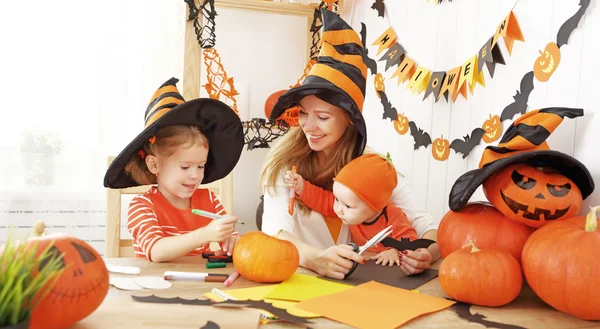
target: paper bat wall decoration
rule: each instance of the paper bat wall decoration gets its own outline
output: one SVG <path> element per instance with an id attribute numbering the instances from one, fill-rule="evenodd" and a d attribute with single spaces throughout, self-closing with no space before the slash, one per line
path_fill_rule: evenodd
<path id="1" fill-rule="evenodd" d="M 417 239 L 412 241 L 408 238 L 403 238 L 403 237 L 399 240 L 389 237 L 385 237 L 381 242 L 382 245 L 386 247 L 390 247 L 395 249 L 399 251 L 408 250 L 415 250 L 421 248 L 428 248 L 432 244 L 436 242 L 429 239 Z"/>
<path id="2" fill-rule="evenodd" d="M 378 17 L 384 17 L 385 8 L 384 1 L 385 0 L 375 0 L 371 8 L 372 9 L 376 10 L 378 13 Z"/>
<path id="3" fill-rule="evenodd" d="M 454 150 L 457 154 L 462 152 L 462 158 L 465 159 L 469 154 L 475 146 L 479 145 L 482 138 L 485 133 L 484 129 L 478 127 L 473 130 L 470 136 L 466 135 L 461 139 L 454 139 L 450 144 L 449 148 Z"/>
<path id="4" fill-rule="evenodd" d="M 209 320 L 205 323 L 207 324 L 200 328 L 201 329 L 220 329 L 220 326 L 214 322 Z"/>
<path id="5" fill-rule="evenodd" d="M 223 302 L 216 302 L 206 299 L 185 299 L 178 297 L 168 298 L 152 295 L 150 296 L 131 296 L 133 300 L 137 302 L 149 303 L 175 304 L 209 306 L 217 306 L 232 307 L 230 306 L 248 307 L 266 311 L 279 318 L 279 320 L 285 321 L 298 324 L 308 324 L 313 322 L 301 317 L 290 314 L 284 309 L 277 308 L 271 304 L 266 302 L 263 300 L 255 301 L 257 300 L 247 300 L 243 301 L 239 300 L 227 300 Z"/>
<path id="6" fill-rule="evenodd" d="M 361 41 L 363 46 L 364 52 L 364 61 L 367 67 L 371 72 L 371 74 L 377 74 L 377 62 L 373 59 L 368 56 L 368 49 L 366 43 L 366 35 L 367 33 L 365 24 L 361 22 Z"/>
<path id="7" fill-rule="evenodd" d="M 432 142 L 430 135 L 426 132 L 423 131 L 423 129 L 418 128 L 414 122 L 415 121 L 410 121 L 409 124 L 410 132 L 414 139 L 414 150 L 416 150 L 420 147 L 422 146 L 426 149 Z"/>
<path id="8" fill-rule="evenodd" d="M 450 307 L 459 317 L 468 321 L 469 322 L 477 323 L 482 325 L 488 328 L 513 329 L 527 329 L 520 326 L 507 324 L 486 320 L 486 316 L 478 313 L 472 314 L 470 310 L 471 304 L 455 301 L 457 302 Z M 452 299 L 446 298 L 449 300 L 454 300 Z"/>
<path id="9" fill-rule="evenodd" d="M 505 107 L 502 112 L 500 117 L 501 121 L 507 120 L 511 120 L 516 114 L 523 114 L 527 111 L 528 101 L 529 96 L 531 92 L 534 88 L 533 82 L 534 74 L 532 70 L 524 75 L 521 81 L 520 86 L 520 92 L 518 89 L 514 97 L 514 102 Z"/>
<path id="10" fill-rule="evenodd" d="M 580 6 L 579 10 L 571 17 L 566 21 L 563 24 L 560 28 L 557 34 L 557 41 L 556 43 L 559 48 L 563 45 L 568 43 L 568 41 L 572 33 L 577 27 L 580 21 L 590 4 L 591 0 L 580 0 L 579 4 Z"/>
<path id="11" fill-rule="evenodd" d="M 387 96 L 384 91 L 379 90 L 377 91 L 380 97 L 381 102 L 383 106 L 383 114 L 382 119 L 384 119 L 389 118 L 392 122 L 398 118 L 398 114 L 396 108 L 392 106 L 391 101 L 390 103 L 387 97 Z"/>

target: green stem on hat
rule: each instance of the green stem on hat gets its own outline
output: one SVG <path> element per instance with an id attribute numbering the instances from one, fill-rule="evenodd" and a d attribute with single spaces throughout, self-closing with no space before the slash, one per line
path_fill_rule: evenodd
<path id="1" fill-rule="evenodd" d="M 587 232 L 596 232 L 598 227 L 597 215 L 595 214 L 600 210 L 600 206 L 596 206 L 594 207 L 590 207 L 590 210 L 587 215 L 586 218 L 584 229 Z"/>

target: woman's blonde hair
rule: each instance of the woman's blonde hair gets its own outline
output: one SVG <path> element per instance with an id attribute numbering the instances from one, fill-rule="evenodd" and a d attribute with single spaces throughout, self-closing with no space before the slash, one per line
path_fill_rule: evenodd
<path id="1" fill-rule="evenodd" d="M 353 159 L 353 154 L 358 136 L 358 131 L 354 125 L 349 125 L 335 147 L 332 156 L 328 159 L 326 163 L 319 163 L 317 156 L 318 153 L 310 149 L 306 136 L 300 127 L 291 128 L 289 132 L 284 135 L 279 142 L 276 147 L 269 152 L 266 158 L 261 172 L 259 181 L 262 189 L 264 183 L 266 192 L 270 194 L 269 190 L 275 187 L 276 181 L 281 172 L 286 170 L 290 170 L 294 164 L 297 168 L 297 173 L 301 175 L 305 180 L 315 185 L 328 190 L 332 190 L 333 183 L 333 179 L 338 172 L 348 163 Z"/>
<path id="2" fill-rule="evenodd" d="M 137 154 L 133 156 L 125 166 L 126 173 L 137 183 L 143 185 L 156 184 L 156 176 L 150 172 L 146 164 L 145 157 L 149 155 L 168 157 L 177 151 L 179 147 L 188 148 L 194 146 L 200 146 L 209 148 L 208 138 L 201 132 L 198 126 L 180 125 L 174 125 L 165 127 L 159 130 L 153 138 L 153 142 L 147 141 L 143 147 L 143 155 Z"/>

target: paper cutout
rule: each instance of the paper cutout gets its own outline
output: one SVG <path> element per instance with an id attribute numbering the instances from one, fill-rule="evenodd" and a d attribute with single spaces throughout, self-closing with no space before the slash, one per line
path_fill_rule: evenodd
<path id="1" fill-rule="evenodd" d="M 172 287 L 172 282 L 168 281 L 161 277 L 143 276 L 133 277 L 133 281 L 138 285 L 143 288 L 156 290 L 165 289 Z"/>
<path id="2" fill-rule="evenodd" d="M 220 329 L 220 326 L 214 322 L 209 320 L 201 329 Z"/>
<path id="3" fill-rule="evenodd" d="M 275 123 L 269 122 L 262 118 L 254 118 L 251 120 L 242 122 L 244 129 L 244 142 L 247 146 L 247 150 L 252 150 L 256 148 L 270 148 L 269 144 L 289 131 L 289 125 L 283 120 L 277 120 Z"/>
<path id="4" fill-rule="evenodd" d="M 397 133 L 401 135 L 402 135 L 406 134 L 409 128 L 409 121 L 407 117 L 403 114 L 398 114 L 397 118 L 394 122 L 394 127 Z"/>
<path id="5" fill-rule="evenodd" d="M 143 290 L 144 288 L 135 283 L 132 277 L 111 277 L 113 276 L 109 277 L 109 284 L 114 286 L 116 288 L 122 290 L 134 291 L 135 290 Z"/>
<path id="6" fill-rule="evenodd" d="M 372 9 L 376 10 L 378 14 L 378 17 L 384 17 L 385 10 L 384 1 L 385 0 L 375 0 L 371 8 Z"/>
<path id="7" fill-rule="evenodd" d="M 234 307 L 248 307 L 260 310 L 263 309 L 276 316 L 280 320 L 300 324 L 307 324 L 312 322 L 304 318 L 291 315 L 286 310 L 277 308 L 271 304 L 261 300 L 262 301 L 249 300 L 243 301 L 229 300 L 222 302 L 215 302 L 211 300 L 195 299 L 190 300 L 177 297 L 170 298 L 160 297 L 154 295 L 148 296 L 135 296 L 131 295 L 132 299 L 137 302 L 148 303 L 176 304 L 191 305 Z"/>
<path id="8" fill-rule="evenodd" d="M 388 119 L 388 118 L 392 121 L 396 120 L 398 115 L 396 108 L 392 106 L 391 102 L 388 100 L 387 96 L 384 91 L 377 91 L 381 101 L 381 103 L 383 106 L 383 114 L 382 119 Z"/>
<path id="9" fill-rule="evenodd" d="M 361 33 L 360 31 L 361 38 L 361 42 L 363 46 L 364 52 L 364 61 L 367 67 L 371 72 L 371 74 L 377 74 L 377 62 L 373 59 L 368 56 L 368 48 L 366 44 L 366 36 L 367 32 L 365 24 L 361 22 Z"/>
<path id="10" fill-rule="evenodd" d="M 510 120 L 517 114 L 523 114 L 527 111 L 528 101 L 529 96 L 531 92 L 534 88 L 533 81 L 533 71 L 529 71 L 531 72 L 526 73 L 521 80 L 520 86 L 520 90 L 517 90 L 515 96 L 513 96 L 514 102 L 505 107 L 502 112 L 500 117 L 501 121 Z"/>
<path id="11" fill-rule="evenodd" d="M 580 21 L 590 4 L 591 0 L 580 0 L 579 3 L 580 7 L 576 13 L 566 21 L 563 24 L 560 28 L 557 34 L 557 41 L 556 43 L 559 48 L 564 45 L 567 44 L 570 37 L 573 32 L 577 27 Z"/>
<path id="12" fill-rule="evenodd" d="M 471 322 L 480 324 L 488 328 L 513 329 L 525 329 L 527 328 L 515 325 L 506 324 L 487 320 L 485 320 L 486 316 L 479 313 L 472 314 L 470 310 L 471 304 L 455 301 L 455 303 L 449 307 L 461 318 Z M 447 299 L 452 301 L 452 299 Z"/>
<path id="13" fill-rule="evenodd" d="M 512 55 L 513 44 L 515 40 L 521 41 L 525 41 L 517 20 L 513 12 L 511 11 L 508 17 L 508 23 L 505 32 L 504 38 L 505 44 L 510 55 Z"/>
<path id="14" fill-rule="evenodd" d="M 536 79 L 541 82 L 545 82 L 549 80 L 549 79 L 557 68 L 560 62 L 561 56 L 560 50 L 554 42 L 551 42 L 546 45 L 544 52 L 539 51 L 540 55 L 536 60 L 533 71 Z"/>
<path id="15" fill-rule="evenodd" d="M 479 145 L 484 134 L 485 134 L 485 130 L 479 127 L 472 130 L 471 135 L 466 135 L 461 139 L 454 139 L 450 145 L 450 149 L 452 149 L 457 153 L 463 153 L 462 158 L 464 159 L 468 156 L 475 146 Z"/>
<path id="16" fill-rule="evenodd" d="M 377 52 L 377 56 L 379 56 L 382 50 L 383 50 L 388 48 L 396 42 L 397 36 L 393 28 L 390 26 L 379 38 L 372 43 L 372 45 L 379 45 L 378 51 Z"/>
<path id="17" fill-rule="evenodd" d="M 204 0 L 203 4 L 198 9 L 196 6 L 194 0 L 183 0 L 188 4 L 189 12 L 188 20 L 194 20 L 193 24 L 197 38 L 197 39 L 202 49 L 208 49 L 214 47 L 216 39 L 215 31 L 216 27 L 215 18 L 217 15 L 214 4 L 214 0 Z M 202 13 L 204 19 L 199 19 L 199 13 Z"/>
<path id="18" fill-rule="evenodd" d="M 418 128 L 414 122 L 415 121 L 410 121 L 409 124 L 411 135 L 414 139 L 414 150 L 416 150 L 420 147 L 422 146 L 426 149 L 432 142 L 430 135 L 426 132 L 423 131 L 423 129 Z"/>
<path id="19" fill-rule="evenodd" d="M 204 86 L 210 98 L 219 100 L 230 106 L 239 117 L 239 113 L 237 109 L 237 101 L 235 97 L 239 94 L 235 88 L 233 78 L 228 76 L 221 62 L 220 56 L 215 48 L 212 48 L 204 50 L 204 61 L 207 71 L 207 82 Z"/>
<path id="20" fill-rule="evenodd" d="M 412 59 L 405 55 L 403 61 L 399 64 L 398 68 L 394 73 L 391 78 L 398 77 L 398 86 L 402 83 L 408 80 L 410 80 L 416 71 L 416 64 Z"/>
<path id="21" fill-rule="evenodd" d="M 442 2 L 446 1 L 450 3 L 452 3 L 452 0 L 433 0 L 433 3 L 437 5 L 441 4 Z M 429 0 L 425 1 L 427 2 L 431 1 Z"/>
<path id="22" fill-rule="evenodd" d="M 482 71 L 476 71 L 473 75 L 472 79 L 470 82 L 470 88 L 471 94 L 473 94 L 476 84 L 481 84 L 484 88 L 485 86 L 484 76 Z M 476 70 L 479 65 L 478 61 L 478 57 L 479 56 L 475 55 L 474 60 L 476 64 L 474 68 L 474 70 Z"/>
<path id="23" fill-rule="evenodd" d="M 302 301 L 314 298 L 328 295 L 344 291 L 352 288 L 351 285 L 339 283 L 321 279 L 318 277 L 310 275 L 298 274 L 293 274 L 290 278 L 280 283 L 275 289 L 265 296 L 265 298 L 295 301 Z"/>
<path id="24" fill-rule="evenodd" d="M 460 94 L 462 94 L 465 99 L 467 99 L 466 89 L 467 85 L 466 86 L 467 82 L 471 82 L 473 78 L 474 70 L 477 63 L 475 63 L 476 56 L 473 56 L 463 63 L 462 67 L 460 72 L 458 85 L 457 87 Z"/>
<path id="25" fill-rule="evenodd" d="M 439 98 L 438 95 L 442 87 L 443 82 L 446 75 L 446 72 L 441 71 L 439 72 L 434 72 L 432 73 L 427 86 L 423 100 L 425 100 L 429 95 L 433 93 L 435 102 L 437 102 Z"/>
<path id="26" fill-rule="evenodd" d="M 499 139 L 503 131 L 503 126 L 499 116 L 495 114 L 493 117 L 490 113 L 488 120 L 484 121 L 481 127 L 485 132 L 483 136 L 482 135 L 482 140 L 486 143 L 491 143 Z"/>
<path id="27" fill-rule="evenodd" d="M 459 77 L 462 67 L 460 66 L 451 70 L 447 73 L 443 82 L 439 93 L 437 97 L 439 99 L 443 95 L 446 99 L 447 102 L 450 95 L 454 103 L 457 97 L 458 93 L 457 85 L 458 86 Z"/>
<path id="28" fill-rule="evenodd" d="M 438 311 L 451 306 L 454 302 L 445 299 L 412 292 L 408 290 L 392 287 L 376 282 L 369 282 L 339 293 L 307 300 L 297 304 L 299 308 L 313 312 L 318 311 L 330 319 L 347 324 L 353 327 L 363 329 L 393 329 L 421 315 Z"/>
<path id="29" fill-rule="evenodd" d="M 416 71 L 405 89 L 411 89 L 413 94 L 417 93 L 418 95 L 426 89 L 430 79 L 430 71 L 423 67 L 418 67 Z"/>
<path id="30" fill-rule="evenodd" d="M 491 77 L 493 77 L 495 70 L 495 65 L 498 64 L 506 65 L 506 63 L 498 45 L 497 44 L 492 47 L 492 52 L 493 62 L 485 62 Z"/>
<path id="31" fill-rule="evenodd" d="M 385 61 L 385 71 L 387 71 L 392 66 L 400 64 L 403 59 L 405 55 L 405 51 L 399 43 L 394 43 L 378 61 L 386 60 Z"/>
<path id="32" fill-rule="evenodd" d="M 400 241 L 390 237 L 385 237 L 381 242 L 382 245 L 386 247 L 390 247 L 395 249 L 399 251 L 410 250 L 415 250 L 421 248 L 428 248 L 432 244 L 436 242 L 429 239 L 417 239 L 412 241 L 408 238 L 401 237 Z"/>
<path id="33" fill-rule="evenodd" d="M 449 142 L 448 140 L 443 138 L 443 134 L 442 136 L 433 140 L 432 144 L 431 153 L 434 159 L 438 160 L 439 161 L 444 161 L 448 158 L 450 153 Z"/>

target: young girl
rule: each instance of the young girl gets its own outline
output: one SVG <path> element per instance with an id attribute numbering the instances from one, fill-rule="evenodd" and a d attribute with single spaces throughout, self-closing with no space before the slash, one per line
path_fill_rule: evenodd
<path id="1" fill-rule="evenodd" d="M 239 236 L 234 228 L 237 217 L 227 215 L 217 196 L 207 189 L 198 189 L 199 185 L 206 184 L 224 177 L 232 170 L 239 158 L 243 145 L 243 134 L 241 122 L 235 113 L 224 103 L 209 99 L 200 99 L 184 102 L 175 85 L 178 80 L 173 78 L 161 86 L 153 96 L 145 115 L 146 128 L 124 150 L 113 162 L 107 171 L 104 184 L 111 188 L 123 188 L 132 186 L 155 184 L 148 192 L 137 196 L 130 202 L 127 227 L 133 238 L 134 253 L 154 262 L 164 262 L 186 255 L 196 255 L 208 251 L 210 242 L 220 242 L 222 250 L 230 255 Z M 193 214 L 191 209 L 199 209 L 226 217 L 217 220 Z"/>
<path id="2" fill-rule="evenodd" d="M 285 177 L 285 181 L 288 188 L 295 188 L 297 199 L 301 201 L 307 206 L 327 216 L 338 216 L 344 224 L 349 225 L 353 241 L 360 246 L 364 244 L 382 230 L 391 225 L 393 230 L 389 237 L 399 240 L 401 238 L 417 239 L 417 234 L 402 210 L 393 203 L 389 201 L 397 184 L 397 175 L 394 167 L 389 158 L 385 159 L 377 154 L 365 154 L 349 162 L 334 178 L 333 192 L 321 188 L 305 181 L 301 175 L 288 171 Z M 391 266 L 395 264 L 402 267 L 402 262 L 403 253 L 393 248 L 387 248 L 379 243 L 366 251 L 379 253 L 371 258 L 378 264 Z M 402 268 L 408 274 L 412 274 L 404 267 Z"/>

